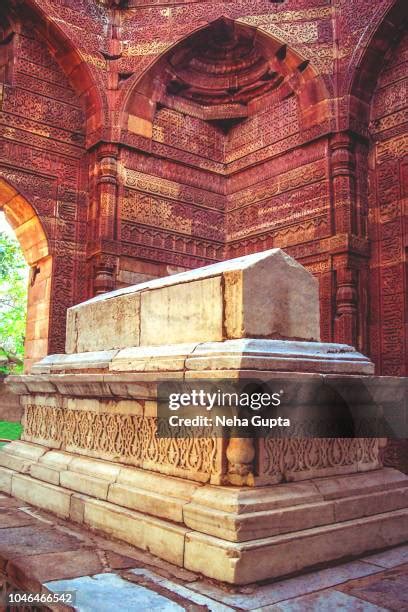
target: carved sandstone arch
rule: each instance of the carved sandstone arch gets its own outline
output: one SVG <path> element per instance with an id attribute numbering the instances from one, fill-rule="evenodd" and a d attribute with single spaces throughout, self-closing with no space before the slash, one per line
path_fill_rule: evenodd
<path id="1" fill-rule="evenodd" d="M 157 105 L 172 106 L 177 105 L 185 111 L 208 121 L 241 121 L 256 114 L 260 110 L 280 99 L 294 95 L 298 97 L 302 125 L 306 128 L 321 122 L 328 117 L 327 91 L 323 81 L 308 60 L 302 57 L 283 42 L 258 28 L 222 17 L 207 25 L 195 30 L 163 52 L 143 74 L 130 81 L 123 95 L 122 128 L 145 137 L 151 137 L 152 124 Z"/>
<path id="2" fill-rule="evenodd" d="M 29 370 L 32 364 L 47 354 L 48 350 L 49 324 L 49 317 L 51 290 L 52 260 L 49 248 L 49 242 L 37 213 L 24 196 L 16 191 L 11 185 L 0 177 L 0 210 L 4 211 L 7 220 L 11 225 L 20 244 L 25 258 L 30 268 L 27 309 L 27 320 L 25 344 L 25 357 L 24 361 L 25 371 Z"/>
<path id="3" fill-rule="evenodd" d="M 395 0 L 385 13 L 374 32 L 368 27 L 352 60 L 352 64 L 355 68 L 353 73 L 349 75 L 349 81 L 346 85 L 346 90 L 349 97 L 349 121 L 356 120 L 363 129 L 367 128 L 370 115 L 370 106 L 372 97 L 376 88 L 377 82 L 388 57 L 398 45 L 406 28 L 408 17 L 408 5 L 405 0 Z M 355 57 L 359 51 L 359 56 Z"/>
<path id="4" fill-rule="evenodd" d="M 367 349 L 380 374 L 404 376 L 407 372 L 406 343 L 404 332 L 407 320 L 406 279 L 406 235 L 404 229 L 404 210 L 405 198 L 407 129 L 406 124 L 406 64 L 408 5 L 404 0 L 396 0 L 378 15 L 375 29 L 368 26 L 355 53 L 355 70 L 346 87 L 349 98 L 349 113 L 347 119 L 350 127 L 367 138 L 360 147 L 360 154 L 357 158 L 357 176 L 369 178 L 367 186 L 363 180 L 360 189 L 367 218 L 367 235 L 371 245 L 368 275 L 370 345 Z"/>
<path id="5" fill-rule="evenodd" d="M 10 40 L 2 43 L 3 47 L 0 52 L 0 72 L 1 70 L 1 56 L 9 55 L 11 61 L 14 53 L 8 48 L 13 46 L 13 34 L 19 33 L 19 23 L 23 20 L 29 20 L 33 22 L 40 36 L 45 40 L 48 47 L 75 91 L 85 112 L 87 141 L 91 145 L 95 132 L 106 125 L 108 118 L 108 105 L 105 91 L 98 82 L 98 73 L 83 50 L 79 49 L 75 43 L 70 37 L 63 24 L 49 15 L 43 3 L 36 0 L 23 0 L 16 6 L 6 0 L 0 8 L 0 23 L 7 22 Z M 103 65 L 105 60 L 101 57 L 99 61 Z"/>

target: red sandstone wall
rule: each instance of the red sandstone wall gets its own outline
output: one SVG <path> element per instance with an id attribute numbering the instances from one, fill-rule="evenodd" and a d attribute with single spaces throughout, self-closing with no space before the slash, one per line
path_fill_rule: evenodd
<path id="1" fill-rule="evenodd" d="M 64 346 L 65 311 L 67 307 L 86 297 L 84 282 L 84 262 L 86 243 L 87 196 L 86 191 L 87 173 L 86 169 L 84 115 L 80 102 L 68 79 L 52 54 L 45 40 L 31 24 L 22 22 L 13 25 L 10 21 L 3 30 L 3 40 L 11 39 L 3 46 L 2 77 L 0 104 L 0 176 L 32 205 L 39 218 L 48 240 L 51 257 L 34 263 L 38 269 L 32 277 L 33 282 L 29 292 L 28 323 L 26 349 L 30 363 L 51 351 L 62 351 Z M 38 229 L 33 225 L 32 233 Z"/>
<path id="2" fill-rule="evenodd" d="M 369 225 L 369 234 L 371 245 L 370 275 L 369 290 L 371 307 L 370 328 L 370 352 L 384 374 L 402 376 L 408 374 L 405 365 L 408 361 L 407 254 L 407 226 L 406 205 L 408 193 L 408 142 L 406 126 L 408 91 L 408 35 L 405 35 L 396 49 L 388 58 L 380 77 L 372 100 L 370 130 L 372 140 L 370 152 Z"/>

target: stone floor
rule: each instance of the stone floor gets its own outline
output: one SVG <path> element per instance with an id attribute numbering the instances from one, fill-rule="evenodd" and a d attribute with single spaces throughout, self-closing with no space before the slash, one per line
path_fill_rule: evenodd
<path id="1" fill-rule="evenodd" d="M 256 610 L 284 612 L 325 611 L 341 610 L 357 612 L 371 612 L 387 610 L 408 610 L 408 545 L 399 547 L 334 566 L 283 580 L 241 587 L 221 585 L 191 572 L 177 567 L 123 543 L 111 540 L 31 507 L 16 499 L 0 494 L 0 583 L 5 588 L 12 586 L 27 592 L 76 592 L 75 609 L 85 612 L 138 611 L 144 612 L 148 610 L 173 611 L 179 610 L 198 611 Z M 51 609 L 70 610 L 74 608 L 60 605 Z M 4 609 L 0 600 L 0 610 Z"/>

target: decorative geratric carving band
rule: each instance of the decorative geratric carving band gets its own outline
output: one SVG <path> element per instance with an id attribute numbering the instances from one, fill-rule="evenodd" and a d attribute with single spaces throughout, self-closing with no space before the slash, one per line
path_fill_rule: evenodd
<path id="1" fill-rule="evenodd" d="M 195 473 L 198 480 L 202 480 L 205 475 L 209 476 L 220 472 L 219 444 L 216 439 L 211 437 L 193 438 L 190 431 L 187 427 L 180 439 L 162 438 L 157 437 L 158 429 L 158 420 L 153 417 L 103 413 L 82 410 L 58 409 L 43 405 L 27 405 L 25 411 L 24 440 L 44 443 L 50 446 L 91 456 L 95 456 L 157 471 L 191 478 L 191 472 Z M 209 434 L 203 427 L 203 435 Z"/>
<path id="2" fill-rule="evenodd" d="M 27 404 L 25 410 L 24 440 L 72 452 L 93 456 L 169 474 L 177 475 L 201 481 L 222 474 L 222 440 L 212 436 L 209 428 L 202 427 L 203 437 L 192 437 L 191 428 L 185 428 L 177 439 L 157 437 L 158 428 L 169 427 L 154 417 L 107 413 L 82 410 L 60 409 L 45 405 Z M 285 439 L 267 438 L 258 440 L 257 475 L 266 481 L 278 482 L 287 478 L 294 479 L 311 478 L 311 472 L 323 474 L 333 468 L 345 467 L 345 471 L 353 471 L 353 466 L 379 467 L 379 439 L 356 438 Z"/>
<path id="3" fill-rule="evenodd" d="M 371 465 L 376 464 L 379 468 L 379 440 L 372 438 L 322 438 L 284 439 L 268 438 L 260 441 L 260 460 L 259 465 L 260 475 L 275 476 L 279 478 L 281 474 L 290 474 L 292 480 L 294 475 L 298 476 L 302 472 L 321 472 L 328 471 L 332 468 L 345 467 L 355 465 Z"/>

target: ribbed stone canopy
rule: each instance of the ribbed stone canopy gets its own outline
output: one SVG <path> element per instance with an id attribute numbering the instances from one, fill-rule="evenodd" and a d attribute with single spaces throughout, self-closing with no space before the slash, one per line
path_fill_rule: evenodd
<path id="1" fill-rule="evenodd" d="M 167 92 L 204 105 L 227 104 L 244 104 L 279 87 L 284 80 L 286 71 L 282 65 L 286 51 L 284 47 L 277 48 L 272 39 L 262 40 L 256 30 L 227 19 L 220 19 L 209 27 L 201 30 L 177 48 L 169 58 L 168 63 L 173 76 L 167 86 Z"/>
<path id="2" fill-rule="evenodd" d="M 128 101 L 128 110 L 130 114 L 148 119 L 154 107 L 146 101 L 154 101 L 159 107 L 178 109 L 187 114 L 211 121 L 222 121 L 219 126 L 226 132 L 238 121 L 257 113 L 259 104 L 270 105 L 293 95 L 297 95 L 307 82 L 314 79 L 316 75 L 308 60 L 301 57 L 285 44 L 254 26 L 227 18 L 221 17 L 187 37 L 171 48 L 150 68 L 136 85 Z"/>

